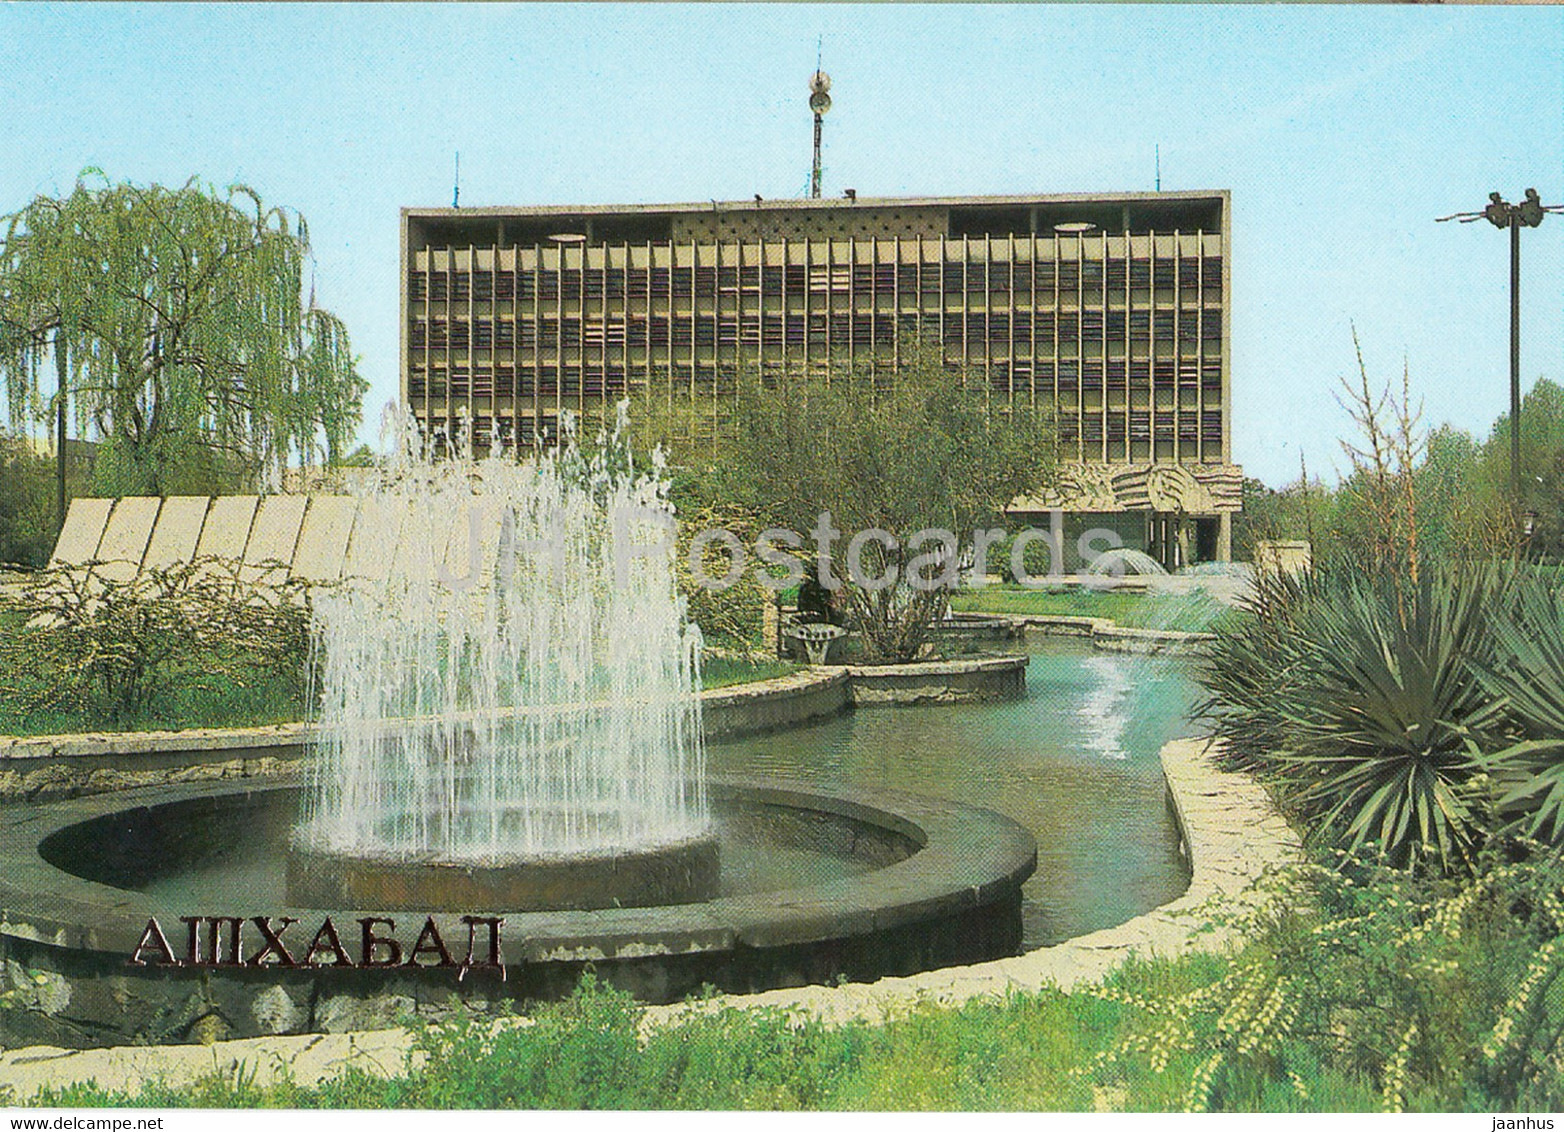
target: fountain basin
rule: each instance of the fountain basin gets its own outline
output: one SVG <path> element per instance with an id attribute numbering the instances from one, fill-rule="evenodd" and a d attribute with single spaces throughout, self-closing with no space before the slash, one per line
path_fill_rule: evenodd
<path id="1" fill-rule="evenodd" d="M 290 902 L 314 908 L 366 908 L 401 911 L 445 911 L 470 909 L 575 910 L 691 903 L 716 896 L 721 875 L 716 835 L 709 833 L 666 844 L 572 855 L 524 856 L 493 863 L 363 857 L 292 845 L 287 856 L 287 891 Z"/>
<path id="2" fill-rule="evenodd" d="M 357 907 L 302 908 L 289 898 L 216 877 L 196 896 L 171 896 L 165 885 L 184 873 L 269 862 L 280 877 L 297 784 L 215 786 L 197 783 L 0 809 L 0 949 L 31 981 L 37 1008 L 0 1012 L 0 1044 L 94 1045 L 292 1032 L 331 1032 L 395 1024 L 404 1013 L 443 1018 L 460 1002 L 480 1011 L 502 1000 L 553 997 L 570 992 L 586 969 L 650 1002 L 676 1001 L 708 984 L 730 993 L 900 974 L 1017 953 L 1021 940 L 1020 887 L 1037 865 L 1034 838 L 1013 820 L 977 807 L 892 792 L 819 788 L 780 780 L 728 778 L 709 782 L 714 815 L 745 838 L 764 836 L 768 855 L 836 859 L 846 874 L 798 880 L 766 874 L 708 900 L 634 908 L 530 911 L 485 904 L 459 913 L 504 917 L 502 970 L 458 970 L 416 963 L 363 968 L 128 964 L 150 920 L 157 917 L 175 951 L 184 950 L 182 916 L 296 916 L 295 951 L 302 951 L 326 916 L 336 920 L 351 951 L 361 918 L 384 912 L 397 926 L 378 928 L 411 951 L 426 912 Z M 430 912 L 458 961 L 468 933 L 458 912 Z M 245 937 L 244 958 L 261 942 L 253 930 Z M 265 812 L 287 815 L 266 829 Z"/>

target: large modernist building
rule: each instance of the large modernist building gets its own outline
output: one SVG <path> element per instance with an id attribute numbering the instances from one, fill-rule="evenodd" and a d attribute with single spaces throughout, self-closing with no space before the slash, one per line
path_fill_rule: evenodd
<path id="1" fill-rule="evenodd" d="M 1169 563 L 1228 557 L 1231 515 L 1239 506 L 1241 475 L 1230 459 L 1229 292 L 1229 196 L 1225 191 L 1134 194 L 714 202 L 669 205 L 405 209 L 402 216 L 402 387 L 404 399 L 427 429 L 439 431 L 467 417 L 480 437 L 498 433 L 524 446 L 554 434 L 562 409 L 593 417 L 624 396 L 679 396 L 719 413 L 723 392 L 746 365 L 803 375 L 895 356 L 913 340 L 933 341 L 994 399 L 1044 399 L 1055 408 L 1064 474 L 1053 492 L 1017 504 L 1020 511 L 1062 507 L 1086 525 L 1108 525 Z"/>

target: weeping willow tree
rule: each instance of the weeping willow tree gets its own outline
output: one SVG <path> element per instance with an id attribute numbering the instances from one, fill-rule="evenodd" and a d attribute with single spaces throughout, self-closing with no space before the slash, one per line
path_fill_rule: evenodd
<path id="1" fill-rule="evenodd" d="M 218 483 L 252 483 L 296 457 L 306 463 L 337 458 L 360 420 L 365 383 L 357 373 L 346 329 L 337 317 L 301 300 L 309 257 L 308 230 L 301 216 L 265 204 L 253 190 L 237 185 L 221 193 L 193 178 L 180 189 L 112 183 L 90 169 L 65 198 L 40 197 L 0 221 L 0 376 L 13 426 L 55 411 L 62 435 L 67 393 L 79 428 L 90 421 L 105 443 L 98 460 L 105 484 L 120 494 L 199 490 Z"/>

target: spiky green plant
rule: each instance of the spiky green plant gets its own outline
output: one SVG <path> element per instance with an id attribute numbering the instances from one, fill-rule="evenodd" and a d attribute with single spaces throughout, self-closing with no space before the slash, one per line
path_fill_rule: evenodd
<path id="1" fill-rule="evenodd" d="M 1462 868 L 1489 825 L 1484 755 L 1504 742 L 1505 706 L 1477 681 L 1472 666 L 1491 660 L 1494 645 L 1487 614 L 1501 603 L 1508 581 L 1498 570 L 1449 567 L 1425 570 L 1417 581 L 1352 573 L 1321 573 L 1301 580 L 1265 582 L 1252 609 L 1254 623 L 1214 644 L 1201 679 L 1213 694 L 1202 709 L 1245 762 L 1271 773 L 1285 800 L 1311 823 L 1315 839 L 1354 850 L 1375 844 L 1389 861 L 1407 862 L 1416 847 L 1447 870 Z"/>
<path id="2" fill-rule="evenodd" d="M 1496 615 L 1494 625 L 1496 652 L 1490 662 L 1479 669 L 1480 681 L 1492 696 L 1506 700 L 1511 717 L 1521 733 L 1517 741 L 1492 754 L 1487 763 L 1504 791 L 1498 802 L 1511 830 L 1555 846 L 1564 845 L 1564 598 L 1558 577 L 1531 572 L 1518 580 L 1511 603 Z"/>
<path id="3" fill-rule="evenodd" d="M 1317 574 L 1278 574 L 1261 573 L 1244 605 L 1244 614 L 1226 626 L 1222 635 L 1199 652 L 1198 680 L 1211 695 L 1195 709 L 1196 716 L 1210 719 L 1224 742 L 1221 760 L 1231 767 L 1266 770 L 1274 753 L 1288 743 L 1288 735 L 1276 708 L 1294 682 L 1307 677 L 1298 622 L 1320 585 Z"/>

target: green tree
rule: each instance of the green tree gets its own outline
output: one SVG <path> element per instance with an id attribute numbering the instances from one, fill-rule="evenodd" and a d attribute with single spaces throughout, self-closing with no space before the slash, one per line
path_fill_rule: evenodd
<path id="1" fill-rule="evenodd" d="M 1538 502 L 1529 549 L 1538 556 L 1555 562 L 1564 561 L 1564 447 L 1555 456 L 1551 465 L 1539 479 L 1537 495 Z"/>
<path id="2" fill-rule="evenodd" d="M 301 300 L 310 244 L 303 217 L 265 204 L 252 189 L 236 185 L 222 193 L 193 179 L 178 189 L 110 182 L 90 169 L 66 197 L 41 196 L 4 219 L 4 244 L 0 259 L 0 375 L 14 423 L 73 397 L 78 429 L 89 418 L 105 440 L 97 466 L 110 490 L 159 494 L 176 487 L 189 491 L 214 478 L 253 480 L 267 467 L 281 468 L 295 452 L 307 462 L 336 459 L 358 423 L 365 383 L 358 374 L 346 330 L 335 316 Z M 46 357 L 57 374 L 46 392 L 40 379 Z"/>
<path id="3" fill-rule="evenodd" d="M 1242 487 L 1242 510 L 1234 517 L 1233 536 L 1234 557 L 1241 561 L 1254 561 L 1258 543 L 1265 541 L 1308 541 L 1311 533 L 1310 508 L 1318 511 L 1330 493 L 1317 479 L 1306 485 L 1301 478 L 1274 490 L 1256 478 L 1245 478 Z"/>
<path id="4" fill-rule="evenodd" d="M 1521 476 L 1523 505 L 1532 506 L 1538 502 L 1538 483 L 1558 454 L 1564 451 L 1564 388 L 1543 376 L 1523 397 L 1521 408 Z M 1508 412 L 1495 419 L 1492 431 L 1482 447 L 1485 487 L 1499 499 L 1505 498 L 1509 490 L 1511 421 Z"/>
<path id="5" fill-rule="evenodd" d="M 1419 539 L 1430 558 L 1456 558 L 1480 556 L 1489 543 L 1484 510 L 1473 506 L 1472 492 L 1478 476 L 1481 449 L 1470 433 L 1446 423 L 1428 433 L 1424 460 L 1415 473 L 1415 484 L 1418 500 Z"/>
<path id="6" fill-rule="evenodd" d="M 34 450 L 27 441 L 0 428 L 0 565 L 43 566 L 50 555 L 57 533 L 51 461 Z"/>
<path id="7" fill-rule="evenodd" d="M 915 657 L 928 638 L 929 626 L 948 609 L 948 583 L 975 529 L 995 525 L 1009 501 L 1047 486 L 1054 466 L 1054 431 L 1047 405 L 991 399 L 981 375 L 948 369 L 933 349 L 905 351 L 900 365 L 865 365 L 829 377 L 754 371 L 742 376 L 720 433 L 716 463 L 725 494 L 768 525 L 800 533 L 806 540 L 799 553 L 811 570 L 816 567 L 813 533 L 822 514 L 840 534 L 830 552 L 831 573 L 842 585 L 848 618 L 869 660 L 902 661 Z M 869 541 L 861 546 L 855 579 L 850 544 L 855 535 L 873 530 L 888 532 L 897 542 Z M 959 544 L 912 537 L 931 528 L 951 532 Z"/>

